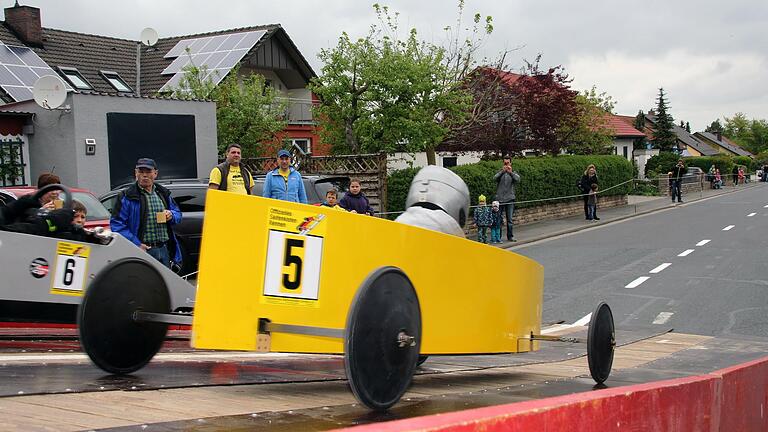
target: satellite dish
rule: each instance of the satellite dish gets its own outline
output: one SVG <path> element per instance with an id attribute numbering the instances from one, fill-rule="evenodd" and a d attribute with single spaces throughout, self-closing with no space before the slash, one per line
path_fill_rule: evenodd
<path id="1" fill-rule="evenodd" d="M 157 31 L 152 28 L 146 28 L 142 30 L 140 36 L 141 42 L 145 45 L 149 46 L 153 46 L 157 43 L 158 39 L 158 35 Z"/>
<path id="2" fill-rule="evenodd" d="M 65 83 L 57 76 L 47 75 L 39 78 L 35 83 L 33 87 L 33 96 L 36 103 L 40 106 L 46 109 L 55 109 L 61 106 L 64 102 L 67 96 L 67 91 Z"/>

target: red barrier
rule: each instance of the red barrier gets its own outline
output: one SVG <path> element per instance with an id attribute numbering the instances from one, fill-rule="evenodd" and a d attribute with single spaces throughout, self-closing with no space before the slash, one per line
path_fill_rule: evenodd
<path id="1" fill-rule="evenodd" d="M 622 431 L 704 431 L 719 432 L 768 431 L 765 409 L 768 398 L 768 357 L 704 375 L 595 391 L 544 399 L 422 417 L 355 427 L 354 432 L 379 431 L 521 431 L 563 432 L 576 430 L 589 432 Z"/>

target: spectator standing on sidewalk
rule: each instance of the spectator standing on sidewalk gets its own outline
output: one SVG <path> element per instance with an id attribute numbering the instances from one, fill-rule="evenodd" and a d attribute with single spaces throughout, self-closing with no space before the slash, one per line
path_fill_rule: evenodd
<path id="1" fill-rule="evenodd" d="M 591 189 L 588 195 L 588 211 L 587 220 L 596 220 L 597 195 L 598 185 L 594 183 L 591 185 Z"/>
<path id="2" fill-rule="evenodd" d="M 506 219 L 507 241 L 516 241 L 513 232 L 513 215 L 516 196 L 515 191 L 515 186 L 521 179 L 520 175 L 512 169 L 511 157 L 504 157 L 502 169 L 493 177 L 497 184 L 496 195 L 496 200 L 500 202 L 501 209 Z"/>
<path id="3" fill-rule="evenodd" d="M 734 165 L 734 166 L 731 173 L 734 186 L 736 186 L 738 185 L 738 181 L 739 175 L 738 177 L 739 171 L 739 167 L 738 165 Z"/>
<path id="4" fill-rule="evenodd" d="M 503 215 L 500 209 L 500 205 L 499 201 L 493 201 L 491 209 L 491 238 L 490 243 L 501 244 L 501 229 L 503 222 Z"/>
<path id="5" fill-rule="evenodd" d="M 278 167 L 273 170 L 268 172 L 266 176 L 262 194 L 263 197 L 308 204 L 307 197 L 301 174 L 291 166 L 291 155 L 286 149 L 280 149 L 277 154 L 277 159 Z"/>
<path id="6" fill-rule="evenodd" d="M 768 164 L 764 164 L 762 167 L 762 181 L 764 182 L 768 182 Z"/>
<path id="7" fill-rule="evenodd" d="M 230 144 L 225 150 L 226 160 L 212 169 L 209 176 L 209 189 L 215 189 L 248 195 L 251 194 L 254 182 L 251 173 L 244 167 L 240 165 L 241 157 L 241 146 L 238 144 Z"/>
<path id="8" fill-rule="evenodd" d="M 738 174 L 738 179 L 739 183 L 744 184 L 745 182 L 746 177 L 745 176 L 744 169 L 740 166 L 739 165 L 737 176 Z"/>
<path id="9" fill-rule="evenodd" d="M 590 220 L 590 215 L 588 207 L 589 191 L 590 193 L 592 184 L 599 184 L 598 178 L 596 172 L 596 168 L 594 164 L 589 164 L 577 185 L 583 196 L 585 219 Z M 600 220 L 596 213 L 592 215 L 592 220 Z"/>
<path id="10" fill-rule="evenodd" d="M 487 232 L 492 223 L 491 214 L 491 208 L 486 205 L 486 196 L 481 194 L 478 198 L 478 205 L 474 210 L 473 216 L 475 224 L 477 227 L 477 241 L 481 243 L 487 244 L 488 242 Z"/>
<path id="11" fill-rule="evenodd" d="M 720 189 L 723 185 L 722 177 L 720 172 L 718 168 L 715 171 L 715 179 L 713 183 L 713 188 L 716 189 Z"/>
<path id="12" fill-rule="evenodd" d="M 676 165 L 672 171 L 672 202 L 674 202 L 676 197 L 678 202 L 681 203 L 683 202 L 681 198 L 682 182 L 683 177 L 686 173 L 686 169 L 682 159 L 679 159 Z"/>

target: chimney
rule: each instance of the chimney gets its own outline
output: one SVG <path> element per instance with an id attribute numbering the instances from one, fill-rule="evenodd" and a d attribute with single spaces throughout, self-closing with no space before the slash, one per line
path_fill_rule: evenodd
<path id="1" fill-rule="evenodd" d="M 722 132 L 718 131 L 717 134 L 717 140 L 721 142 L 722 140 Z"/>
<path id="2" fill-rule="evenodd" d="M 4 9 L 5 15 L 5 22 L 19 39 L 27 45 L 42 47 L 42 33 L 40 13 L 40 9 L 32 6 L 20 6 L 17 0 L 14 6 Z"/>

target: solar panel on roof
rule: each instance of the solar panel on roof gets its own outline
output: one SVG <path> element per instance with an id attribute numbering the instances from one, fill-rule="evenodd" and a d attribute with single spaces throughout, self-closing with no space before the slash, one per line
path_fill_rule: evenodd
<path id="1" fill-rule="evenodd" d="M 0 41 L 0 86 L 4 90 L 16 101 L 29 100 L 33 98 L 32 88 L 39 77 L 47 75 L 58 76 L 34 51 L 26 47 L 19 46 L 7 45 Z M 68 90 L 72 88 L 67 86 Z"/>
<path id="2" fill-rule="evenodd" d="M 160 74 L 165 75 L 174 74 L 163 86 L 160 91 L 169 91 L 177 86 L 184 72 L 183 69 L 191 63 L 198 67 L 204 67 L 210 71 L 209 76 L 216 85 L 223 80 L 232 68 L 240 62 L 243 58 L 264 35 L 266 31 L 255 31 L 220 35 L 181 40 L 163 57 L 167 59 L 176 57 Z"/>

